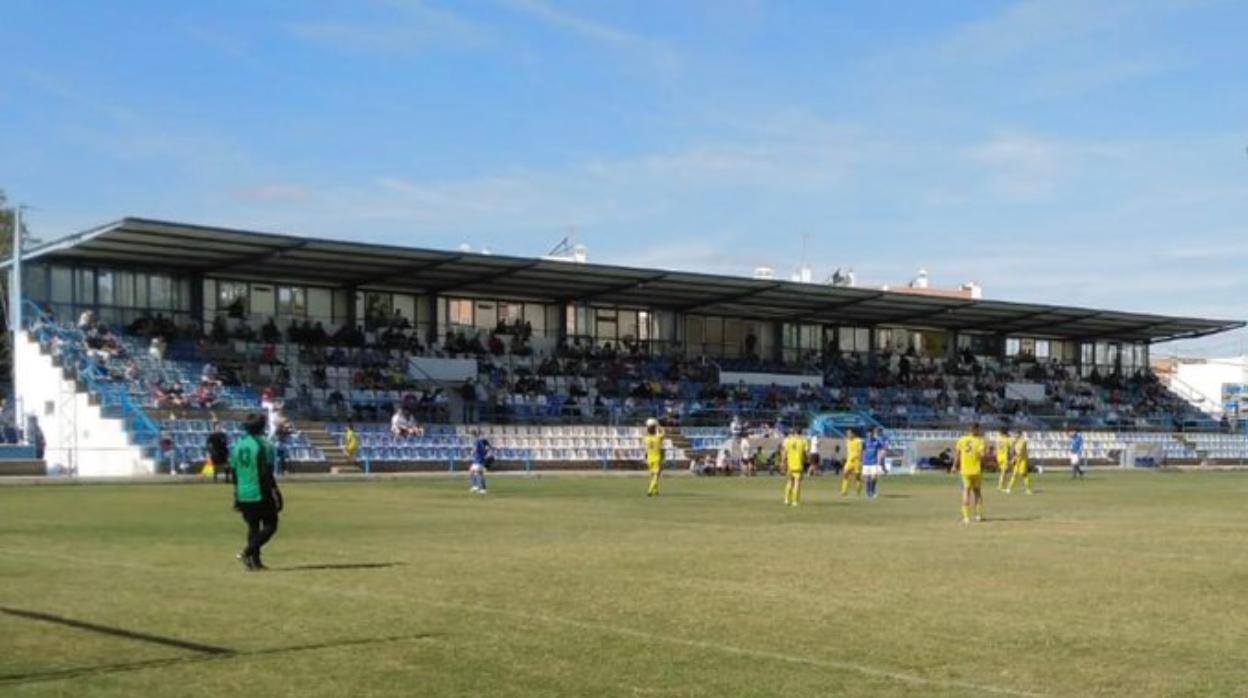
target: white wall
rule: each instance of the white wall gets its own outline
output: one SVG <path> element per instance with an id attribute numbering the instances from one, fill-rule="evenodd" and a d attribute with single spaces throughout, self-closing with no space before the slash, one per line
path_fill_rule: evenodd
<path id="1" fill-rule="evenodd" d="M 86 477 L 150 475 L 156 471 L 154 461 L 144 457 L 140 448 L 132 444 L 121 420 L 103 418 L 100 407 L 91 405 L 87 392 L 77 392 L 74 382 L 64 379 L 61 369 L 54 364 L 51 356 L 42 354 L 36 341 L 24 330 L 16 339 L 15 355 L 20 368 L 16 378 L 15 391 L 24 413 L 36 415 L 46 440 L 45 461 L 50 469 L 76 467 L 79 476 Z"/>
<path id="2" fill-rule="evenodd" d="M 1222 388 L 1224 383 L 1248 383 L 1248 356 L 1219 359 L 1182 361 L 1177 364 L 1176 371 L 1177 379 L 1199 393 L 1205 399 L 1199 406 L 1207 411 L 1217 414 L 1222 413 Z M 1176 391 L 1183 395 L 1182 389 Z"/>

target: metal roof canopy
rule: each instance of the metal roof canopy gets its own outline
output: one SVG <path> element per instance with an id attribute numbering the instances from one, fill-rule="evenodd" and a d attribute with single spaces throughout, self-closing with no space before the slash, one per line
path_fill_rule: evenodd
<path id="1" fill-rule="evenodd" d="M 918 295 L 867 289 L 594 264 L 306 238 L 136 218 L 127 218 L 29 250 L 23 260 L 152 269 L 172 273 L 202 273 L 226 278 L 425 294 L 438 293 L 552 302 L 592 301 L 599 304 L 642 307 L 756 319 L 817 323 L 883 326 L 895 324 L 953 330 L 1027 334 L 1039 337 L 1157 342 L 1204 336 L 1243 327 L 1244 322 L 1173 317 L 1082 308 Z"/>

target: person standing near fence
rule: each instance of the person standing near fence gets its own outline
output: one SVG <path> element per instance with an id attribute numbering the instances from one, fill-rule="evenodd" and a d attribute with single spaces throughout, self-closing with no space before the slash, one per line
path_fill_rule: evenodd
<path id="1" fill-rule="evenodd" d="M 245 422 L 245 435 L 235 444 L 230 460 L 231 467 L 234 472 L 234 507 L 242 516 L 248 528 L 246 547 L 237 557 L 249 572 L 266 569 L 261 557 L 261 549 L 277 532 L 280 511 L 284 509 L 284 500 L 276 482 L 274 471 L 277 456 L 276 449 L 265 438 L 266 419 L 263 415 L 251 414 Z"/>
<path id="2" fill-rule="evenodd" d="M 205 441 L 209 457 L 209 463 L 212 468 L 212 478 L 215 483 L 219 475 L 224 477 L 227 483 L 234 481 L 230 464 L 229 438 L 219 421 L 213 421 L 212 430 Z"/>

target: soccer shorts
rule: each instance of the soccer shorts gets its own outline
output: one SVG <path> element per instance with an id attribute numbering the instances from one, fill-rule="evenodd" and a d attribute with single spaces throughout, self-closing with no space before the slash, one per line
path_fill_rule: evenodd
<path id="1" fill-rule="evenodd" d="M 789 477 L 794 477 L 800 479 L 803 475 L 804 471 L 801 469 L 795 469 L 789 468 L 788 473 Z"/>
<path id="2" fill-rule="evenodd" d="M 861 464 L 851 463 L 847 463 L 844 467 L 844 473 L 848 474 L 853 473 L 861 473 L 863 467 Z"/>
<path id="3" fill-rule="evenodd" d="M 662 468 L 662 464 L 658 462 L 648 462 L 648 469 L 650 473 L 655 474 L 660 472 Z"/>
<path id="4" fill-rule="evenodd" d="M 965 489 L 974 489 L 982 487 L 982 473 L 975 473 L 973 474 L 963 474 L 962 479 L 963 485 Z"/>
<path id="5" fill-rule="evenodd" d="M 999 470 L 1003 471 L 1009 468 L 1009 461 L 998 461 L 998 466 Z"/>
<path id="6" fill-rule="evenodd" d="M 484 472 L 485 469 L 483 464 L 474 462 L 470 465 L 469 470 L 470 473 L 479 473 Z"/>
<path id="7" fill-rule="evenodd" d="M 878 477 L 883 474 L 883 468 L 878 465 L 866 465 L 863 469 L 863 475 L 866 477 Z"/>
<path id="8" fill-rule="evenodd" d="M 1026 475 L 1029 471 L 1029 464 L 1025 461 L 1021 461 L 1015 464 L 1014 471 L 1019 475 Z"/>
<path id="9" fill-rule="evenodd" d="M 1077 454 L 1071 454 L 1070 458 L 1070 462 L 1072 466 L 1077 466 L 1081 464 L 1081 456 Z"/>

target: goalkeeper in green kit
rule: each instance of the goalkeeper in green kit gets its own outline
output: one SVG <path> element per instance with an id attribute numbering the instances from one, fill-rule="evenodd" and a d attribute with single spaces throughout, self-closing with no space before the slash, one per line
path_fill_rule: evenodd
<path id="1" fill-rule="evenodd" d="M 266 569 L 261 558 L 261 549 L 277 532 L 279 516 L 284 503 L 274 475 L 277 459 L 276 448 L 264 438 L 266 419 L 263 415 L 253 414 L 247 417 L 244 425 L 245 435 L 236 442 L 229 462 L 235 474 L 234 509 L 240 512 L 248 528 L 246 548 L 237 556 L 247 570 L 254 571 Z"/>

